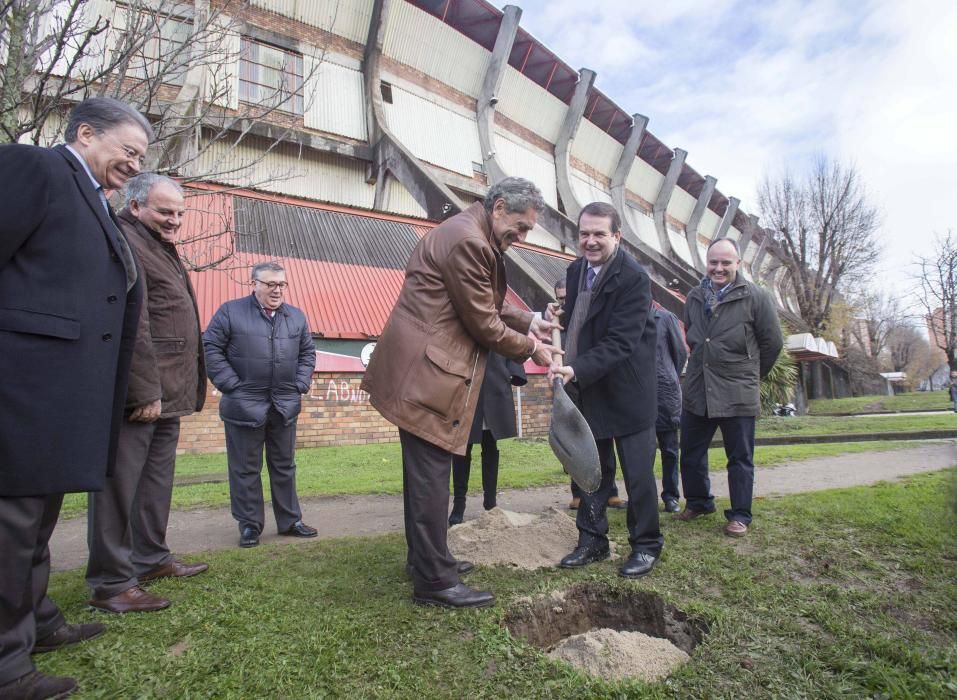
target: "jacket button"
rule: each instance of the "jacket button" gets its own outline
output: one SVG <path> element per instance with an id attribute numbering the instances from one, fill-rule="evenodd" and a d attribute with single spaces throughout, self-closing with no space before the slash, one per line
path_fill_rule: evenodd
<path id="1" fill-rule="evenodd" d="M 107 302 L 110 303 L 114 303 L 118 300 L 116 295 L 111 295 L 107 297 Z"/>
<path id="2" fill-rule="evenodd" d="M 464 383 L 465 383 L 466 386 L 470 386 L 472 382 L 473 381 L 469 378 L 470 379 L 466 379 Z"/>
<path id="3" fill-rule="evenodd" d="M 705 341 L 706 342 L 710 342 L 710 338 L 706 338 Z"/>
<path id="4" fill-rule="evenodd" d="M 108 333 L 106 333 L 102 335 L 102 340 L 105 341 L 110 341 L 112 338 L 112 334 Z"/>
<path id="5" fill-rule="evenodd" d="M 457 427 L 460 425 L 460 421 L 458 420 L 454 420 L 452 424 L 453 427 Z"/>

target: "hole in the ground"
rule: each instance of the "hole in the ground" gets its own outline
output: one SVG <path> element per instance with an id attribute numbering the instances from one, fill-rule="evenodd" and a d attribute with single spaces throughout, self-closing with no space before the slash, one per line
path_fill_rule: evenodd
<path id="1" fill-rule="evenodd" d="M 639 677 L 649 681 L 663 678 L 687 661 L 708 630 L 705 621 L 692 618 L 651 592 L 616 588 L 602 584 L 580 583 L 565 591 L 556 591 L 538 598 L 522 600 L 506 613 L 505 624 L 510 633 L 549 654 L 594 675 L 607 678 Z"/>

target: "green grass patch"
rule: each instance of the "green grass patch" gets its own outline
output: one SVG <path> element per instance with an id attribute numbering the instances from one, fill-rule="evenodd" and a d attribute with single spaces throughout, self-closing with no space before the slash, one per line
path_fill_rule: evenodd
<path id="1" fill-rule="evenodd" d="M 84 608 L 87 593 L 80 570 L 52 576 L 51 592 L 71 621 L 105 620 L 111 629 L 99 640 L 34 659 L 44 672 L 71 675 L 79 679 L 84 697 L 269 698 L 640 698 L 946 698 L 957 694 L 957 555 L 955 551 L 954 470 L 917 476 L 900 483 L 756 501 L 754 527 L 745 540 L 724 538 L 717 517 L 686 523 L 662 520 L 666 541 L 663 560 L 650 577 L 634 583 L 618 578 L 614 561 L 571 572 L 555 569 L 525 572 L 503 567 L 478 567 L 468 583 L 497 593 L 498 606 L 486 610 L 452 612 L 413 606 L 404 572 L 404 539 L 399 535 L 324 541 L 298 546 L 264 545 L 256 549 L 211 553 L 209 573 L 192 579 L 159 582 L 150 589 L 173 600 L 173 608 L 153 614 L 100 617 Z M 521 597 L 565 589 L 581 580 L 650 591 L 709 625 L 710 630 L 690 662 L 664 683 L 610 682 L 577 673 L 508 634 L 502 624 L 506 609 Z M 627 550 L 623 513 L 610 512 L 612 536 Z"/>
<path id="2" fill-rule="evenodd" d="M 901 394 L 893 396 L 877 395 L 836 399 L 818 399 L 809 401 L 809 412 L 813 415 L 823 415 L 841 413 L 867 413 L 885 411 L 918 410 L 944 410 L 953 408 L 948 392 L 946 390 L 931 392 L 914 392 Z"/>
<path id="3" fill-rule="evenodd" d="M 875 434 L 897 432 L 916 432 L 928 430 L 957 430 L 957 415 L 947 414 L 900 414 L 870 417 L 865 416 L 857 417 L 852 416 L 838 417 L 823 416 L 773 417 L 759 419 L 756 426 L 756 436 L 811 435 L 828 435 L 862 433 Z"/>
<path id="4" fill-rule="evenodd" d="M 301 449 L 297 451 L 297 487 L 300 498 L 339 495 L 402 494 L 401 453 L 398 443 Z M 569 481 L 545 440 L 506 440 L 499 443 L 501 455 L 498 488 L 505 489 L 560 485 Z M 179 484 L 174 487 L 172 509 L 227 507 L 230 503 L 225 454 L 188 454 L 177 457 L 177 479 L 209 479 L 209 482 Z M 758 447 L 755 454 L 756 466 L 767 467 L 787 462 L 856 452 L 895 449 L 915 445 L 907 442 L 862 442 Z M 86 514 L 86 494 L 67 494 L 60 517 L 69 518 Z M 709 462 L 714 470 L 723 471 L 726 460 L 722 448 L 709 450 Z M 478 467 L 480 447 L 473 449 L 476 489 L 480 476 Z M 263 483 L 268 501 L 268 479 L 264 468 Z M 660 455 L 655 464 L 656 476 L 661 477 Z"/>

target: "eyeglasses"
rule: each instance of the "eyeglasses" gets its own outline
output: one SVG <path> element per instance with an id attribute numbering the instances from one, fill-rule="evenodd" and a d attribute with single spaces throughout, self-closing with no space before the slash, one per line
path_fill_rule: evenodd
<path id="1" fill-rule="evenodd" d="M 107 136 L 116 145 L 121 149 L 126 157 L 129 161 L 137 163 L 141 170 L 146 164 L 145 154 L 140 153 L 137 149 L 124 144 L 118 139 L 107 131 L 105 131 L 100 133 L 101 136 Z"/>
<path id="2" fill-rule="evenodd" d="M 268 288 L 271 291 L 276 290 L 274 289 L 284 290 L 288 287 L 288 283 L 284 281 L 282 282 L 266 282 L 261 280 L 255 279 L 254 282 L 261 284 Z"/>

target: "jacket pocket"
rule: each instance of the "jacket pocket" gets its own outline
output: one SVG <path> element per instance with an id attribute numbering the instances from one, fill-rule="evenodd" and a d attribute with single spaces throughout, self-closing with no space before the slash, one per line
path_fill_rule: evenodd
<path id="1" fill-rule="evenodd" d="M 444 419 L 448 417 L 452 407 L 459 396 L 467 387 L 465 381 L 469 376 L 469 365 L 461 360 L 452 356 L 446 351 L 436 345 L 426 345 L 424 356 L 406 380 L 406 389 L 404 397 L 406 401 L 438 415 Z"/>
<path id="2" fill-rule="evenodd" d="M 56 315 L 20 309 L 0 309 L 0 330 L 53 337 L 70 340 L 77 340 L 80 336 L 80 322 L 74 319 Z"/>
<path id="3" fill-rule="evenodd" d="M 172 337 L 160 338 L 153 337 L 153 347 L 156 354 L 175 354 L 182 353 L 185 349 L 185 338 Z"/>

